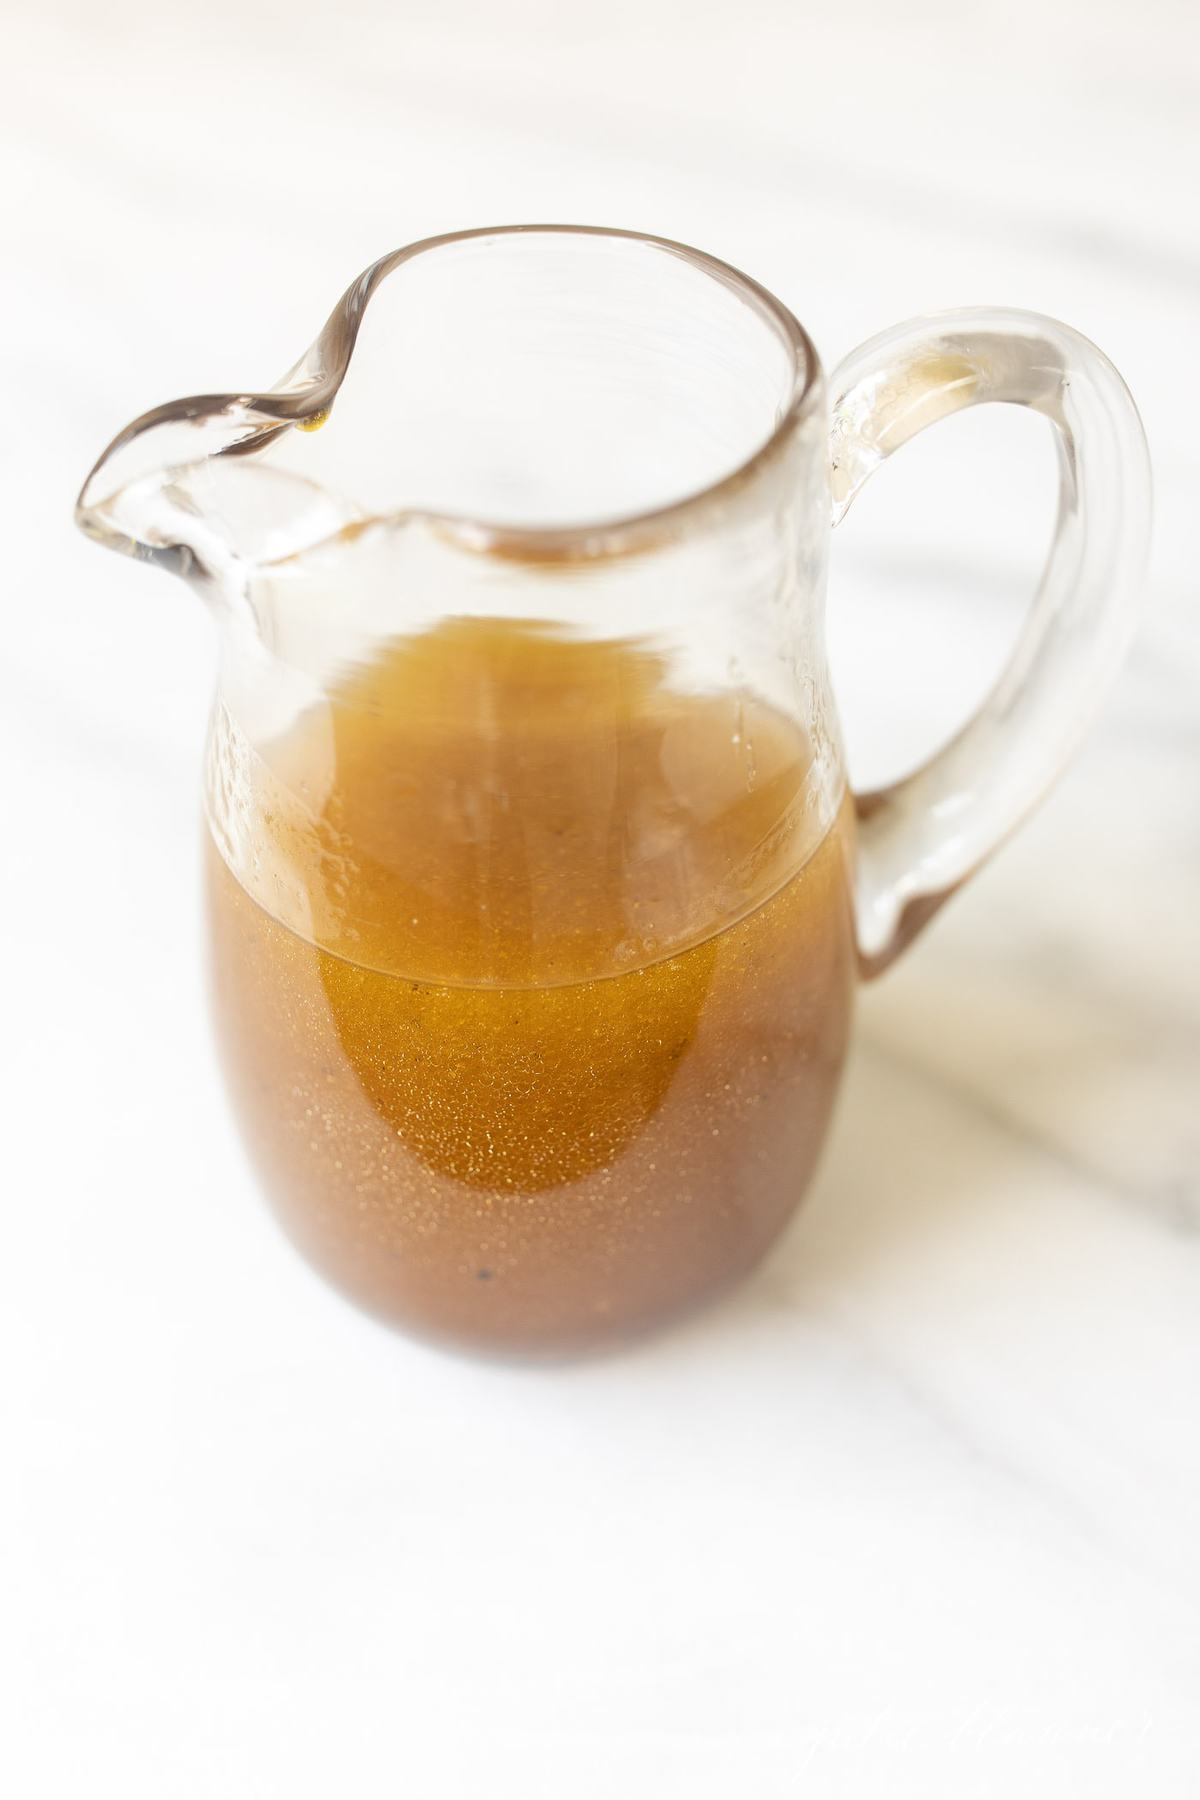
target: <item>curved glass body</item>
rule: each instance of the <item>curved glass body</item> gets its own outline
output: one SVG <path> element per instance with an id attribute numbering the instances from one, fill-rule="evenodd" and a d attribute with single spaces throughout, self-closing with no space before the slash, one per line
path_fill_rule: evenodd
<path id="1" fill-rule="evenodd" d="M 826 670 L 822 630 L 829 516 L 894 443 L 966 398 L 1038 398 L 984 392 L 985 355 L 971 392 L 944 341 L 855 371 L 836 418 L 832 484 L 824 387 L 812 345 L 789 312 L 746 278 L 693 250 L 631 234 L 546 227 L 462 234 L 387 257 L 350 288 L 314 346 L 270 394 L 204 396 L 147 414 L 110 446 L 80 495 L 80 521 L 93 535 L 187 576 L 221 621 L 220 675 L 207 752 L 208 892 L 217 1032 L 248 1146 L 283 1223 L 304 1252 L 365 1306 L 417 1330 L 505 1350 L 559 1351 L 641 1327 L 722 1288 L 761 1256 L 791 1215 L 821 1149 L 845 1053 L 857 966 L 880 967 L 934 907 L 1031 801 L 1060 750 L 1037 725 L 995 794 L 975 746 L 960 813 L 979 828 L 969 850 L 912 826 L 914 783 L 866 803 L 859 850 Z M 1069 610 L 1062 594 L 1041 606 L 1042 659 Z M 1127 612 L 1104 600 L 1111 664 Z M 1039 368 L 1048 322 L 1025 321 Z M 1093 646 L 1085 673 L 1092 688 L 1105 671 Z"/>

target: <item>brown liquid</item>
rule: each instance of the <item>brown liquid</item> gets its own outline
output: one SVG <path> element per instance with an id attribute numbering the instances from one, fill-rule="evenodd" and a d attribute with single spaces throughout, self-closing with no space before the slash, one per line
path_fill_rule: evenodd
<path id="1" fill-rule="evenodd" d="M 682 696 L 670 690 L 659 659 L 625 645 L 571 643 L 533 626 L 458 619 L 405 643 L 340 686 L 328 715 L 304 720 L 270 754 L 259 788 L 260 869 L 278 866 L 309 912 L 315 945 L 268 914 L 210 848 L 209 891 L 217 1017 L 227 1070 L 249 1144 L 287 1229 L 314 1262 L 371 1310 L 419 1329 L 501 1349 L 566 1349 L 644 1325 L 724 1286 L 757 1260 L 787 1220 L 809 1176 L 825 1131 L 845 1049 L 854 974 L 844 819 L 814 843 L 806 741 L 784 718 L 745 696 Z"/>

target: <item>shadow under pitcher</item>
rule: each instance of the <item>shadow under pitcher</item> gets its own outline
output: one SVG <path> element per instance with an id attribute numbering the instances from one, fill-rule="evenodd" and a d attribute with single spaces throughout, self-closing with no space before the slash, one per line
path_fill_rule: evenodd
<path id="1" fill-rule="evenodd" d="M 1150 474 L 1131 397 L 1104 355 L 1065 325 L 1024 312 L 976 308 L 897 326 L 851 356 L 826 387 L 813 345 L 790 311 L 745 275 L 685 245 L 622 231 L 537 225 L 465 232 L 408 246 L 355 280 L 306 354 L 268 393 L 204 395 L 155 408 L 116 437 L 83 484 L 76 519 L 90 537 L 179 574 L 205 598 L 220 629 L 220 671 L 205 765 L 208 909 L 216 1021 L 228 1082 L 250 1152 L 285 1229 L 315 1265 L 370 1311 L 427 1336 L 515 1353 L 559 1353 L 637 1331 L 719 1292 L 760 1259 L 795 1209 L 822 1145 L 845 1058 L 856 980 L 879 972 L 1031 809 L 1062 766 L 1119 663 L 1131 630 L 1148 538 Z M 968 725 L 928 763 L 887 791 L 850 796 L 826 666 L 823 615 L 829 532 L 878 463 L 925 425 L 983 400 L 1031 406 L 1048 419 L 1060 452 L 1059 527 L 1013 660 Z"/>

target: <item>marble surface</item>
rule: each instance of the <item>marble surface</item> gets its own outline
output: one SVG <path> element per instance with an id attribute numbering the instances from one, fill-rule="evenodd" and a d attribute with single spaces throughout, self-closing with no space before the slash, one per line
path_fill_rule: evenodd
<path id="1" fill-rule="evenodd" d="M 217 0 L 202 9 L 11 0 L 4 17 L 6 556 L 3 933 L 6 1193 L 0 1239 L 0 1784 L 13 1796 L 257 1800 L 328 1795 L 656 1800 L 661 1796 L 1194 1795 L 1200 1767 L 1200 766 L 1196 586 L 1197 14 L 1172 0 L 1017 0 L 1000 10 L 941 0 L 835 8 L 762 0 L 299 5 Z M 451 1359 L 385 1334 L 334 1299 L 277 1239 L 231 1132 L 209 1045 L 198 951 L 195 793 L 213 653 L 207 623 L 182 588 L 92 549 L 71 532 L 69 503 L 91 457 L 129 416 L 176 393 L 272 380 L 306 342 L 343 282 L 381 251 L 439 228 L 540 216 L 636 225 L 699 243 L 757 274 L 802 314 L 830 366 L 864 335 L 910 312 L 977 301 L 1020 303 L 1066 317 L 1110 351 L 1142 404 L 1156 466 L 1159 520 L 1143 630 L 1096 731 L 1043 812 L 863 1002 L 838 1124 L 810 1203 L 776 1256 L 726 1305 L 650 1345 L 585 1367 L 522 1373 Z M 995 671 L 1025 604 L 1050 519 L 1050 457 L 1035 420 L 981 412 L 922 439 L 885 471 L 834 543 L 831 645 L 856 775 L 894 771 L 955 725 Z"/>

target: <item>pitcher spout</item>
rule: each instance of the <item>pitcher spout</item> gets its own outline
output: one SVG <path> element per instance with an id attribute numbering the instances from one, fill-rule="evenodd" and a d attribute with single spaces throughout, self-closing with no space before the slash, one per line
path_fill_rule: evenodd
<path id="1" fill-rule="evenodd" d="M 139 417 L 117 435 L 88 474 L 75 504 L 76 523 L 93 540 L 207 588 L 237 583 L 240 571 L 270 555 L 289 554 L 316 537 L 329 535 L 356 516 L 356 509 L 326 493 L 318 483 L 296 472 L 255 461 L 254 455 L 291 428 L 313 429 L 327 418 L 331 399 L 323 384 L 311 379 L 261 395 L 236 394 L 193 396 L 162 405 Z"/>
<path id="2" fill-rule="evenodd" d="M 270 390 L 191 396 L 160 405 L 131 422 L 110 442 L 85 479 L 74 508 L 77 525 L 93 540 L 207 588 L 238 583 L 246 567 L 291 555 L 362 517 L 362 509 L 345 493 L 335 492 L 310 469 L 277 454 L 262 462 L 260 454 L 294 431 L 313 432 L 326 421 L 347 372 L 366 305 L 381 280 L 407 252 L 399 252 L 372 266 L 344 293 L 315 342 Z"/>

